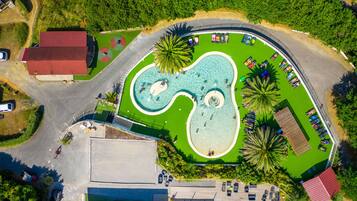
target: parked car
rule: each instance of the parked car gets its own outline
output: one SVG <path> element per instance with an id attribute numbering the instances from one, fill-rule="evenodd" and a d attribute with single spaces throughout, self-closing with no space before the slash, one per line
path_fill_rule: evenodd
<path id="1" fill-rule="evenodd" d="M 12 103 L 2 103 L 4 104 L 0 104 L 0 112 L 9 112 L 13 111 L 14 107 L 14 104 Z"/>
<path id="2" fill-rule="evenodd" d="M 158 179 L 158 183 L 161 184 L 163 183 L 163 175 L 161 174 L 159 174 Z"/>
<path id="3" fill-rule="evenodd" d="M 239 183 L 237 182 L 234 183 L 234 188 L 233 190 L 236 194 L 238 191 L 239 187 Z"/>
<path id="4" fill-rule="evenodd" d="M 231 196 L 232 195 L 232 191 L 233 190 L 229 189 L 227 191 L 227 196 Z"/>
<path id="5" fill-rule="evenodd" d="M 256 199 L 256 194 L 248 194 L 248 200 L 251 201 L 255 201 Z"/>
<path id="6" fill-rule="evenodd" d="M 226 191 L 226 183 L 224 181 L 222 184 L 222 189 L 221 187 L 222 191 L 222 192 Z"/>
<path id="7" fill-rule="evenodd" d="M 249 191 L 249 186 L 247 184 L 244 188 L 244 190 L 247 194 Z"/>
<path id="8" fill-rule="evenodd" d="M 168 180 L 170 182 L 174 181 L 173 180 L 173 176 L 171 175 L 169 175 Z"/>
<path id="9" fill-rule="evenodd" d="M 8 60 L 9 58 L 8 57 L 8 53 L 6 51 L 0 50 L 0 62 L 3 62 Z"/>

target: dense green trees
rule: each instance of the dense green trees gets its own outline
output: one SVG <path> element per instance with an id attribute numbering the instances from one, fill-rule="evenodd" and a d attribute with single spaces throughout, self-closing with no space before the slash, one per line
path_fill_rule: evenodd
<path id="1" fill-rule="evenodd" d="M 280 23 L 288 25 L 294 29 L 309 32 L 312 36 L 320 38 L 324 42 L 344 51 L 350 58 L 356 66 L 357 64 L 357 27 L 356 18 L 350 9 L 344 8 L 343 3 L 339 0 L 241 0 L 237 1 L 229 0 L 167 0 L 163 1 L 147 0 L 123 0 L 119 1 L 115 0 L 74 0 L 60 1 L 44 0 L 36 30 L 44 30 L 47 28 L 70 28 L 83 27 L 90 31 L 122 29 L 145 26 L 150 26 L 155 24 L 162 19 L 170 19 L 190 17 L 198 10 L 212 10 L 220 8 L 228 8 L 236 10 L 243 11 L 251 21 L 257 23 L 264 19 L 272 23 Z"/>
<path id="2" fill-rule="evenodd" d="M 267 172 L 271 171 L 277 167 L 279 167 L 279 163 L 283 156 L 287 154 L 287 147 L 283 137 L 279 135 L 277 135 L 275 131 L 268 127 L 266 128 L 258 128 L 254 133 L 247 135 L 244 146 L 242 150 L 243 152 L 243 156 L 247 161 L 253 165 L 258 169 Z"/>
<path id="3" fill-rule="evenodd" d="M 338 117 L 342 126 L 347 132 L 349 138 L 349 142 L 353 148 L 357 149 L 357 74 L 351 72 L 343 77 L 340 83 L 335 85 L 333 91 L 334 100 L 333 101 L 336 107 Z"/>
<path id="4" fill-rule="evenodd" d="M 267 113 L 272 111 L 274 106 L 278 103 L 280 95 L 275 83 L 270 81 L 269 79 L 261 79 L 261 78 L 257 76 L 256 78 L 251 79 L 247 79 L 246 86 L 242 91 L 244 98 L 243 97 L 243 102 L 249 109 L 258 113 Z"/>
<path id="5" fill-rule="evenodd" d="M 339 170 L 338 173 L 337 171 L 339 182 L 340 180 L 341 185 L 341 189 L 345 195 L 347 197 L 355 201 L 357 200 L 357 190 L 356 192 L 357 186 L 357 171 L 351 167 L 350 167 Z"/>
<path id="6" fill-rule="evenodd" d="M 192 59 L 192 49 L 190 48 L 185 40 L 178 36 L 173 34 L 170 34 L 163 37 L 160 41 L 155 44 L 154 54 L 155 58 L 155 63 L 158 67 L 162 73 L 171 73 L 171 74 L 179 72 L 190 64 Z"/>
<path id="7" fill-rule="evenodd" d="M 24 184 L 16 181 L 9 176 L 10 173 L 1 171 L 0 174 L 0 200 L 19 201 L 33 201 L 40 200 L 38 193 L 31 185 Z"/>

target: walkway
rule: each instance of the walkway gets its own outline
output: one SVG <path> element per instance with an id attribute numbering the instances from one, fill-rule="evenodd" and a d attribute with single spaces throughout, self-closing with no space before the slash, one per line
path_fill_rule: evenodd
<path id="1" fill-rule="evenodd" d="M 52 166 L 53 150 L 58 147 L 58 141 L 63 132 L 70 123 L 72 119 L 81 114 L 94 109 L 96 103 L 95 98 L 98 94 L 110 90 L 115 83 L 122 82 L 129 71 L 144 56 L 150 51 L 154 44 L 162 35 L 167 30 L 162 30 L 150 35 L 145 35 L 141 34 L 100 74 L 91 81 L 70 84 L 56 83 L 45 83 L 38 81 L 33 78 L 28 76 L 25 69 L 21 65 L 14 63 L 10 63 L 0 64 L 0 77 L 3 76 L 15 83 L 32 97 L 45 106 L 45 112 L 44 119 L 33 139 L 27 143 L 19 147 L 4 151 L 10 154 L 15 158 L 30 166 L 34 164 L 50 167 Z M 326 93 L 334 84 L 338 82 L 341 76 L 347 72 L 344 67 L 329 55 L 297 40 L 285 32 L 265 28 L 258 25 L 256 26 L 277 38 L 288 47 L 306 73 L 321 102 L 326 103 Z M 230 26 L 241 26 L 245 24 L 237 20 L 208 19 L 193 21 L 188 23 L 193 29 L 202 28 Z M 70 175 L 74 167 L 68 163 L 67 165 L 53 166 L 63 176 Z M 76 182 L 80 185 L 80 180 L 74 180 L 68 188 L 74 188 Z M 66 180 L 64 180 L 65 184 L 66 189 Z"/>

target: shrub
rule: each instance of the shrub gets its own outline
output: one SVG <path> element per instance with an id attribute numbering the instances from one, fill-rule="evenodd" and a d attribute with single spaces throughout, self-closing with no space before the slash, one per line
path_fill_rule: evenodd
<path id="1" fill-rule="evenodd" d="M 29 29 L 27 24 L 25 23 L 18 23 L 16 24 L 15 25 L 15 30 L 16 38 L 20 46 L 23 46 L 25 43 L 27 39 L 28 35 L 28 30 L 29 32 L 28 28 Z"/>

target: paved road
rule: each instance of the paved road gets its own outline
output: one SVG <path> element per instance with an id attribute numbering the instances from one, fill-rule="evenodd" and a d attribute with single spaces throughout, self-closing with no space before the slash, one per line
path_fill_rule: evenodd
<path id="1" fill-rule="evenodd" d="M 36 134 L 31 141 L 19 147 L 10 149 L 4 151 L 29 166 L 35 164 L 43 166 L 51 167 L 51 164 L 47 162 L 52 159 L 54 153 L 49 151 L 49 149 L 55 149 L 58 145 L 58 140 L 69 123 L 76 116 L 86 111 L 93 109 L 95 105 L 95 97 L 99 94 L 107 91 L 112 88 L 113 84 L 117 83 L 123 80 L 128 71 L 151 49 L 153 45 L 166 30 L 164 30 L 148 35 L 140 34 L 104 71 L 91 81 L 87 81 L 73 84 L 53 83 L 46 83 L 38 81 L 27 75 L 23 67 L 14 63 L 0 64 L 0 76 L 3 76 L 15 83 L 40 103 L 45 106 L 45 112 L 44 119 Z M 289 48 L 296 58 L 316 91 L 321 102 L 326 102 L 325 94 L 340 78 L 346 71 L 341 64 L 337 62 L 324 52 L 311 47 L 283 32 L 260 27 L 260 28 L 276 37 Z M 215 26 L 234 25 L 241 26 L 242 22 L 236 20 L 209 19 L 189 22 L 188 25 L 198 28 Z M 71 171 L 72 167 L 69 165 L 56 169 L 58 173 L 64 175 Z M 6 166 L 2 162 L 0 168 Z"/>

